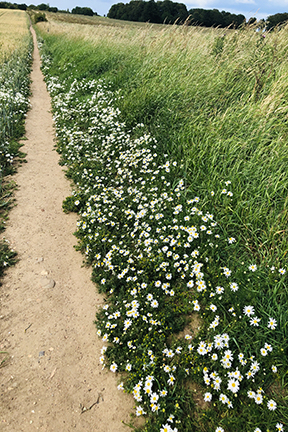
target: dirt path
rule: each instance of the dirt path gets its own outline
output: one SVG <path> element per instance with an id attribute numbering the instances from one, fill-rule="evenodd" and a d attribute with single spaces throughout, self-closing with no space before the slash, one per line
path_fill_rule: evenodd
<path id="1" fill-rule="evenodd" d="M 0 430 L 5 432 L 36 431 L 118 432 L 128 430 L 120 421 L 128 421 L 133 403 L 132 399 L 118 390 L 116 378 L 111 372 L 102 369 L 99 363 L 100 350 L 103 344 L 97 336 L 94 321 L 96 305 L 101 306 L 103 300 L 90 280 L 90 269 L 82 268 L 82 256 L 72 248 L 76 241 L 72 234 L 76 226 L 76 215 L 62 213 L 62 201 L 70 193 L 70 186 L 58 164 L 58 155 L 54 150 L 54 139 L 50 100 L 40 69 L 40 59 L 33 32 L 35 50 L 32 77 L 32 108 L 28 114 L 26 122 L 26 140 L 23 149 L 27 154 L 27 163 L 20 168 L 15 180 L 19 186 L 16 196 L 17 206 L 11 211 L 9 225 L 4 235 L 19 254 L 20 262 L 8 271 L 1 288 L 0 351 L 8 351 L 10 358 L 8 365 L 0 369 L 1 398 L 0 407 Z M 56 283 L 54 287 L 48 285 L 52 278 Z"/>

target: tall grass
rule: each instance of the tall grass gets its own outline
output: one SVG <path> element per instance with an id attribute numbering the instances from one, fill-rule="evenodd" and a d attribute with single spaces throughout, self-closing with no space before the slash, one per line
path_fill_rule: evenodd
<path id="1" fill-rule="evenodd" d="M 119 20 L 113 19 L 111 20 L 107 18 L 99 16 L 94 15 L 93 17 L 89 16 L 67 13 L 56 13 L 46 12 L 50 23 L 56 22 L 65 24 L 69 23 L 74 24 L 79 24 L 83 25 L 83 24 L 91 26 L 97 26 L 120 27 L 127 29 L 127 27 L 141 28 L 146 26 L 146 23 L 142 22 L 136 22 Z M 162 25 L 157 25 L 156 23 L 155 27 L 156 26 L 162 27 Z"/>
<path id="2" fill-rule="evenodd" d="M 124 27 L 82 26 L 51 22 L 37 26 L 44 40 L 45 55 L 48 59 L 44 66 L 52 93 L 55 92 L 59 139 L 59 146 L 65 163 L 70 167 L 69 174 L 79 186 L 66 206 L 75 209 L 74 201 L 81 206 L 82 221 L 77 234 L 80 240 L 80 249 L 87 252 L 89 262 L 96 266 L 92 276 L 100 282 L 107 270 L 98 268 L 94 255 L 102 244 L 88 240 L 102 228 L 101 221 L 95 225 L 88 219 L 91 199 L 102 194 L 99 190 L 91 197 L 90 187 L 95 188 L 86 177 L 105 176 L 111 161 L 105 145 L 107 137 L 84 138 L 91 125 L 88 112 L 90 97 L 88 82 L 101 78 L 110 83 L 110 89 L 115 93 L 119 91 L 122 97 L 112 100 L 120 110 L 117 126 L 127 141 L 138 137 L 137 125 L 142 124 L 155 140 L 155 147 L 159 160 L 176 160 L 180 168 L 171 180 L 171 195 L 176 190 L 183 203 L 188 196 L 201 196 L 204 210 L 214 214 L 223 238 L 215 252 L 209 252 L 205 242 L 201 242 L 201 259 L 209 264 L 203 264 L 209 287 L 203 296 L 183 287 L 179 279 L 173 279 L 176 298 L 173 304 L 162 302 L 162 316 L 172 318 L 171 331 L 178 332 L 186 326 L 183 314 L 190 315 L 193 330 L 194 311 L 189 313 L 189 301 L 199 301 L 204 308 L 196 321 L 200 328 L 199 334 L 194 330 L 194 338 L 200 350 L 201 338 L 209 343 L 210 321 L 216 300 L 211 289 L 228 278 L 230 269 L 242 290 L 236 300 L 231 295 L 220 297 L 217 306 L 225 316 L 222 330 L 232 334 L 235 353 L 242 350 L 249 361 L 255 347 L 273 342 L 274 351 L 269 364 L 270 372 L 263 370 L 262 385 L 268 396 L 277 398 L 279 418 L 287 424 L 287 303 L 288 299 L 286 266 L 287 260 L 287 113 L 287 28 L 263 36 L 250 27 L 237 31 L 167 26 Z M 175 392 L 176 404 L 184 411 L 176 417 L 181 420 L 183 430 L 215 431 L 225 425 L 225 431 L 257 431 L 257 423 L 262 431 L 282 428 L 269 411 L 265 413 L 260 406 L 248 403 L 241 397 L 233 399 L 235 410 L 221 409 L 221 401 L 213 403 L 201 411 L 202 405 L 197 406 L 184 392 Z M 213 361 L 187 353 L 186 360 L 179 361 L 183 374 L 188 360 L 193 363 L 192 392 L 204 393 L 203 377 L 213 370 Z M 243 321 L 244 308 L 253 305 L 261 318 L 277 317 L 277 331 L 273 333 Z M 129 296 L 112 275 L 106 292 L 111 304 Z M 157 277 L 153 268 L 153 257 L 134 266 L 148 273 L 152 284 Z M 114 347 L 108 350 L 111 368 L 118 356 L 126 356 Z M 102 174 L 95 155 L 102 147 L 106 158 Z M 119 174 L 112 172 L 105 179 L 108 185 L 119 182 Z M 130 223 L 128 217 L 118 230 L 124 239 Z M 177 342 L 168 331 L 165 341 L 168 347 L 176 347 Z M 106 311 L 98 316 L 98 326 L 104 331 Z M 61 97 L 70 101 L 71 106 L 61 110 Z M 155 419 L 146 430 L 159 430 L 159 425 Z M 87 222 L 92 233 L 87 236 L 81 226 Z M 79 143 L 69 128 L 83 135 Z M 110 293 L 108 287 L 119 291 L 120 298 Z M 131 164 L 134 183 L 139 182 Z M 166 183 L 159 180 L 158 189 L 164 188 Z M 114 207 L 120 209 L 123 204 L 117 202 Z M 180 182 L 185 192 L 178 192 Z M 75 148 L 71 151 L 71 143 L 75 139 Z M 116 145 L 111 157 L 118 152 Z M 58 90 L 66 96 L 58 97 Z M 184 379 L 179 371 L 179 382 Z M 120 127 L 124 122 L 125 133 Z M 149 183 L 149 174 L 144 179 Z"/>
<path id="3" fill-rule="evenodd" d="M 114 86 L 121 88 L 124 97 L 120 107 L 128 127 L 139 122 L 144 122 L 163 148 L 171 154 L 180 154 L 186 165 L 190 188 L 202 194 L 219 187 L 221 179 L 228 178 L 233 182 L 235 204 L 230 214 L 227 229 L 233 229 L 245 251 L 259 261 L 271 262 L 282 258 L 287 248 L 287 147 L 286 143 L 287 131 L 287 106 L 287 29 L 269 34 L 265 38 L 252 29 L 244 29 L 239 32 L 210 30 L 170 26 L 159 31 L 158 27 L 147 25 L 145 29 L 95 27 L 87 26 L 81 29 L 76 25 L 62 25 L 51 23 L 53 33 L 63 35 L 57 50 L 60 64 L 69 64 L 69 48 L 72 41 L 76 75 L 83 77 L 103 76 L 112 80 Z M 219 37 L 223 42 L 220 52 L 216 50 Z M 221 213 L 221 202 L 216 200 L 217 211 Z"/>

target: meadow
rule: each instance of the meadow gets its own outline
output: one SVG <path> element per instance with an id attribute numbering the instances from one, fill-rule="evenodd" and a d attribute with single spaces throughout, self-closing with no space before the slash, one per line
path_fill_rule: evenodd
<path id="1" fill-rule="evenodd" d="M 8 215 L 8 211 L 13 203 L 13 191 L 15 184 L 10 176 L 15 172 L 18 163 L 23 160 L 24 154 L 20 150 L 19 139 L 23 137 L 25 133 L 25 116 L 29 106 L 30 79 L 29 78 L 31 63 L 32 42 L 29 34 L 28 23 L 28 18 L 25 12 L 16 10 L 12 10 L 0 9 L 0 231 L 3 232 Z M 15 261 L 16 252 L 10 249 L 6 241 L 0 241 L 0 276 L 2 276 L 6 268 L 16 262 Z"/>
<path id="2" fill-rule="evenodd" d="M 105 295 L 106 304 L 96 317 L 96 327 L 104 343 L 99 362 L 119 376 L 119 389 L 131 393 L 135 400 L 135 417 L 145 417 L 144 432 L 194 431 L 215 432 L 241 431 L 254 432 L 283 431 L 287 425 L 287 324 L 288 320 L 287 299 L 287 136 L 288 28 L 264 34 L 251 27 L 236 31 L 177 26 L 113 26 L 113 20 L 106 20 L 109 25 L 60 22 L 50 14 L 48 23 L 36 24 L 47 86 L 52 96 L 58 150 L 67 175 L 74 183 L 74 189 L 63 205 L 64 210 L 79 212 L 77 228 L 78 248 L 84 254 L 86 263 L 92 267 L 92 278 Z"/>

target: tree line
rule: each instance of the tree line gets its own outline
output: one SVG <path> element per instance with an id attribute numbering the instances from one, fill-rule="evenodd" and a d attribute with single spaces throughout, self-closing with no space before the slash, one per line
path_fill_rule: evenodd
<path id="1" fill-rule="evenodd" d="M 266 21 L 266 25 L 265 27 L 267 31 L 276 27 L 280 27 L 283 25 L 287 24 L 288 18 L 288 13 L 277 13 L 277 14 L 269 16 Z"/>
<path id="2" fill-rule="evenodd" d="M 109 18 L 132 21 L 173 24 L 181 24 L 185 23 L 191 25 L 196 25 L 206 27 L 216 27 L 225 28 L 230 26 L 236 28 L 240 27 L 244 24 L 250 24 L 257 23 L 257 19 L 254 17 L 249 19 L 248 23 L 244 15 L 240 14 L 236 15 L 225 11 L 219 11 L 218 9 L 206 10 L 208 9 L 195 8 L 187 10 L 186 4 L 174 2 L 170 0 L 157 1 L 151 0 L 146 1 L 142 0 L 132 0 L 128 3 L 119 3 L 112 5 L 107 15 Z M 270 30 L 288 22 L 288 13 L 276 13 L 278 14 L 268 16 L 266 22 L 263 18 L 259 22 L 259 26 L 263 29 Z"/>
<path id="3" fill-rule="evenodd" d="M 170 0 L 159 1 L 155 2 L 154 0 L 145 1 L 139 0 L 131 0 L 128 4 L 120 3 L 114 4 L 110 9 L 107 16 L 111 18 L 123 20 L 147 22 L 148 21 L 152 23 L 181 24 L 188 22 L 191 24 L 207 27 L 217 26 L 224 28 L 229 26 L 238 27 L 246 21 L 245 16 L 241 14 L 238 15 L 223 11 L 221 12 L 216 9 L 211 10 L 199 9 L 193 9 L 187 10 L 186 4 L 174 2 Z"/>
<path id="4" fill-rule="evenodd" d="M 28 5 L 24 3 L 20 4 L 13 3 L 2 1 L 0 1 L 0 9 L 10 9 L 31 10 L 37 10 L 43 12 L 47 11 L 57 13 L 55 12 L 64 13 L 68 13 L 84 15 L 92 16 L 94 15 L 98 15 L 96 11 L 95 13 L 90 7 L 81 7 L 77 6 L 71 10 L 71 12 L 70 13 L 69 9 L 65 10 L 60 10 L 56 7 L 51 7 L 47 4 L 41 3 L 41 4 L 37 6 L 32 4 Z"/>

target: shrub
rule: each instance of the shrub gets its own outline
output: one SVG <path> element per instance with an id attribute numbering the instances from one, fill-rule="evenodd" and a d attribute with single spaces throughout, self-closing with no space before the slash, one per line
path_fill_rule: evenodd
<path id="1" fill-rule="evenodd" d="M 33 20 L 35 24 L 39 22 L 47 22 L 46 14 L 43 12 L 38 12 L 33 16 Z"/>

